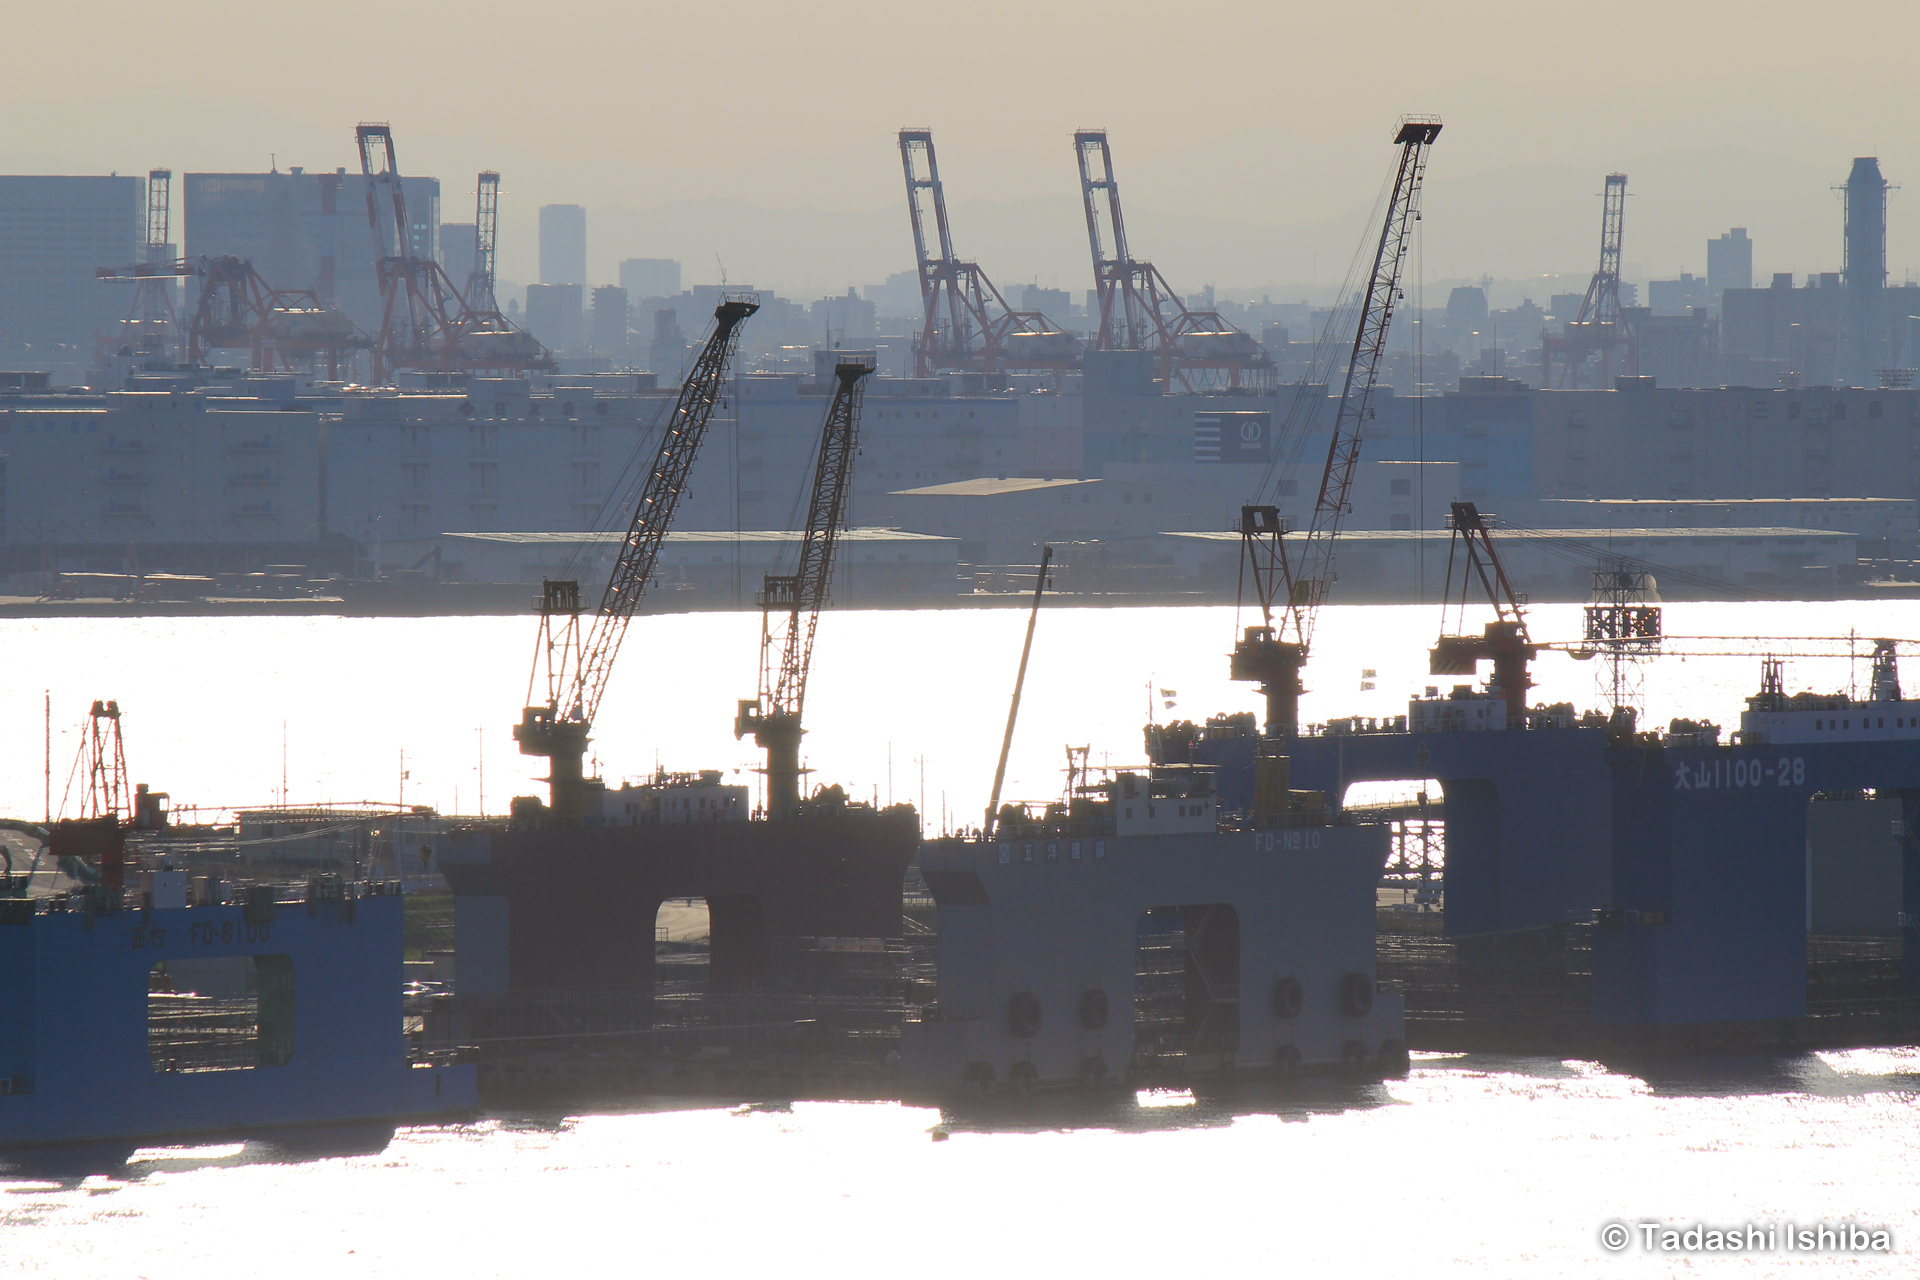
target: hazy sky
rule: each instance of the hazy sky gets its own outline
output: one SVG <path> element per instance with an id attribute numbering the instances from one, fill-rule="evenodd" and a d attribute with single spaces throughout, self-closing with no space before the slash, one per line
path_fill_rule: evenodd
<path id="1" fill-rule="evenodd" d="M 1844 178 L 1848 156 L 1877 153 L 1890 179 L 1920 182 L 1911 88 L 1920 5 L 1639 0 L 1571 5 L 1383 0 L 1368 5 L 970 0 L 957 4 L 590 3 L 366 3 L 276 6 L 218 0 L 167 9 L 97 0 L 10 11 L 1 168 L 11 172 L 186 170 L 353 166 L 352 125 L 365 118 L 393 122 L 403 171 L 442 177 L 449 221 L 461 216 L 475 170 L 501 169 L 511 213 L 548 201 L 650 208 L 676 200 L 731 196 L 769 207 L 869 211 L 901 202 L 895 130 L 905 124 L 933 126 L 951 199 L 1009 201 L 1074 192 L 1069 132 L 1088 124 L 1112 129 L 1126 195 L 1142 210 L 1278 227 L 1324 221 L 1371 201 L 1390 158 L 1385 138 L 1403 111 L 1439 112 L 1448 127 L 1433 159 L 1436 181 L 1540 162 L 1604 172 L 1629 157 L 1737 146 Z M 1889 260 L 1896 276 L 1920 256 L 1895 227 Z"/>

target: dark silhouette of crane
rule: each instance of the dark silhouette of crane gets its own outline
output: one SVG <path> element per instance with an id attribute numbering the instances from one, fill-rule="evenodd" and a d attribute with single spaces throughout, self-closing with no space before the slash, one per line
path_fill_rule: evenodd
<path id="1" fill-rule="evenodd" d="M 1446 585 L 1443 592 L 1443 632 L 1430 652 L 1430 675 L 1476 675 L 1478 661 L 1489 660 L 1494 664 L 1494 688 L 1506 702 L 1506 725 L 1511 728 L 1525 728 L 1527 717 L 1528 665 L 1540 650 L 1530 640 L 1524 611 L 1525 597 L 1514 590 L 1490 534 L 1489 517 L 1482 516 L 1474 502 L 1451 503 L 1451 528 Z M 1476 580 L 1497 615 L 1478 636 L 1463 633 L 1466 600 Z M 1454 590 L 1456 561 L 1460 565 L 1457 599 Z M 1454 630 L 1447 631 L 1447 612 L 1453 612 Z"/>
<path id="2" fill-rule="evenodd" d="M 873 371 L 870 362 L 840 362 L 834 368 L 835 388 L 822 427 L 807 518 L 794 573 L 765 575 L 760 599 L 763 623 L 758 697 L 740 702 L 735 727 L 736 739 L 751 733 L 757 745 L 766 750 L 766 812 L 770 818 L 794 814 L 800 800 L 799 748 L 803 732 L 802 720 L 810 662 L 821 611 L 828 599 L 838 535 L 844 523 L 857 444 L 863 379 Z"/>
<path id="3" fill-rule="evenodd" d="M 1093 341 L 1093 350 L 1144 350 L 1154 352 L 1158 377 L 1169 389 L 1176 378 L 1185 390 L 1199 390 L 1221 385 L 1269 387 L 1273 379 L 1273 364 L 1257 342 L 1214 310 L 1190 311 L 1153 263 L 1131 257 L 1107 133 L 1103 130 L 1083 130 L 1073 134 L 1093 263 L 1100 317 Z M 1104 213 L 1109 234 L 1103 236 L 1101 222 Z"/>
<path id="4" fill-rule="evenodd" d="M 1301 669 L 1308 656 L 1319 609 L 1332 587 L 1334 546 L 1349 507 L 1352 482 L 1393 311 L 1400 296 L 1399 284 L 1408 241 L 1420 214 L 1419 203 L 1428 150 L 1442 129 L 1438 119 L 1407 117 L 1401 121 L 1393 141 L 1401 148 L 1391 194 L 1368 280 L 1311 524 L 1291 554 L 1283 539 L 1290 530 L 1273 505 L 1251 505 L 1241 508 L 1242 552 L 1262 615 L 1262 624 L 1248 627 L 1232 652 L 1230 672 L 1232 679 L 1261 683 L 1267 703 L 1266 734 L 1273 739 L 1291 738 L 1297 733 Z"/>
<path id="5" fill-rule="evenodd" d="M 586 785 L 582 764 L 591 729 L 626 630 L 654 574 L 654 566 L 724 386 L 742 323 L 760 307 L 757 294 L 724 294 L 714 313 L 714 324 L 683 382 L 632 514 L 612 572 L 589 622 L 584 624 L 577 580 L 544 581 L 538 641 L 522 720 L 512 732 L 522 754 L 549 759 L 550 816 L 564 823 L 584 817 Z M 545 672 L 545 702 L 535 704 L 533 692 Z"/>
<path id="6" fill-rule="evenodd" d="M 1633 374 L 1637 366 L 1635 338 L 1624 317 L 1620 295 L 1620 277 L 1627 175 L 1618 173 L 1606 175 L 1599 263 L 1575 319 L 1564 327 L 1562 337 L 1543 339 L 1543 384 L 1553 386 L 1556 359 L 1560 367 L 1560 388 L 1575 389 L 1586 379 L 1590 386 L 1606 389 L 1615 373 Z"/>
<path id="7" fill-rule="evenodd" d="M 1063 369 L 1079 366 L 1080 342 L 1038 311 L 1014 311 L 978 263 L 959 259 L 955 253 L 931 131 L 902 128 L 898 135 L 923 302 L 923 327 L 915 342 L 916 376 L 925 377 L 945 368 L 997 374 L 1012 369 Z M 928 236 L 929 211 L 922 202 L 929 202 L 935 240 L 930 247 Z"/>

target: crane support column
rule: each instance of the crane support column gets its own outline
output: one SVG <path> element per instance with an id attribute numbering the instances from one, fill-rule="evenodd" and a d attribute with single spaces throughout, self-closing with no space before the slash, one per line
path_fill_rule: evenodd
<path id="1" fill-rule="evenodd" d="M 564 823 L 588 817 L 583 759 L 592 726 L 628 624 L 639 607 L 713 413 L 720 400 L 741 324 L 759 308 L 757 294 L 726 294 L 716 308 L 713 327 L 682 384 L 597 609 L 584 626 L 577 581 L 546 582 L 534 668 L 522 720 L 512 732 L 522 754 L 549 759 L 550 815 Z M 545 670 L 546 702 L 533 703 L 533 684 Z"/>
<path id="2" fill-rule="evenodd" d="M 834 367 L 835 389 L 823 423 L 807 519 L 794 574 L 766 574 L 760 599 L 763 612 L 762 656 L 759 697 L 740 702 L 735 727 L 736 739 L 750 733 L 766 754 L 766 810 L 769 817 L 792 816 L 801 802 L 800 751 L 805 693 L 820 612 L 827 601 L 838 534 L 844 524 L 857 445 L 863 381 L 874 369 L 868 362 L 841 362 Z M 773 621 L 777 613 L 785 615 L 777 631 Z"/>

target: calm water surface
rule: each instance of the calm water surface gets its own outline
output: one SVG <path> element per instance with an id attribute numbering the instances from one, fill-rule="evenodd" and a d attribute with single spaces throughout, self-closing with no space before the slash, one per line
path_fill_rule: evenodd
<path id="1" fill-rule="evenodd" d="M 643 1113 L 496 1118 L 461 1127 L 402 1131 L 380 1153 L 292 1161 L 260 1146 L 139 1151 L 125 1168 L 102 1177 L 0 1180 L 0 1274 L 69 1277 L 534 1277 L 550 1275 L 888 1276 L 1173 1275 L 1580 1277 L 1631 1273 L 1915 1275 L 1920 1216 L 1912 1189 L 1920 1152 L 1915 1107 L 1920 1051 L 1861 1051 L 1630 1074 L 1583 1062 L 1423 1056 L 1408 1079 L 1345 1094 L 1223 1105 L 1172 1094 L 1101 1113 L 1034 1108 L 964 1116 L 879 1103 L 722 1108 L 696 1103 Z M 1602 1249 L 1600 1228 L 1621 1220 L 1728 1225 L 1857 1221 L 1893 1230 L 1893 1252 L 1841 1258 L 1769 1253 L 1684 1259 Z"/>
<path id="2" fill-rule="evenodd" d="M 0 813 L 36 817 L 43 809 L 42 691 L 52 691 L 55 810 L 78 745 L 77 728 L 93 698 L 119 699 L 133 777 L 170 792 L 176 806 L 265 804 L 285 793 L 294 804 L 373 799 L 434 805 L 444 811 L 501 813 L 511 795 L 543 793 L 541 763 L 517 754 L 509 732 L 526 700 L 534 637 L 533 619 L 220 619 L 0 621 L 0 640 L 10 660 L 0 684 Z M 840 783 L 858 797 L 920 804 L 931 825 L 976 821 L 987 797 L 1026 618 L 1024 609 L 829 613 L 822 623 L 807 706 L 806 756 L 813 784 Z M 1060 794 L 1066 744 L 1091 746 L 1093 762 L 1138 763 L 1149 706 L 1162 719 L 1257 709 L 1257 691 L 1225 678 L 1238 618 L 1234 609 L 1057 609 L 1042 614 L 1006 790 L 1009 798 L 1046 799 Z M 753 785 L 757 751 L 732 737 L 736 701 L 755 692 L 759 625 L 755 614 L 643 617 L 633 624 L 599 717 L 592 749 L 610 782 L 667 769 L 719 768 Z M 1405 714 L 1408 695 L 1456 681 L 1426 674 L 1426 653 L 1440 625 L 1437 607 L 1326 608 L 1306 675 L 1305 719 Z M 1920 636 L 1920 602 L 1668 605 L 1670 634 Z M 1649 719 L 1704 718 L 1736 728 L 1743 698 L 1759 684 L 1755 658 L 1666 659 L 1645 674 Z M 1536 664 L 1534 700 L 1596 706 L 1596 664 L 1549 653 Z M 1865 661 L 1791 661 L 1788 687 L 1833 690 L 1866 678 Z M 1532 611 L 1536 640 L 1577 638 L 1580 607 L 1556 604 Z"/>

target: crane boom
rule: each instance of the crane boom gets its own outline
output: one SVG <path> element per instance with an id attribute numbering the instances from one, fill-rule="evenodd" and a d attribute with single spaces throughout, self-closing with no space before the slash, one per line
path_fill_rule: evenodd
<path id="1" fill-rule="evenodd" d="M 1176 380 L 1187 390 L 1199 390 L 1208 375 L 1224 375 L 1228 386 L 1241 387 L 1243 375 L 1259 385 L 1271 380 L 1272 363 L 1257 343 L 1215 310 L 1190 310 L 1153 263 L 1134 259 L 1130 253 L 1109 141 L 1105 130 L 1079 130 L 1073 135 L 1091 251 L 1100 313 L 1092 342 L 1095 350 L 1153 350 L 1158 376 L 1169 389 Z M 1100 227 L 1103 212 L 1114 242 L 1109 253 Z"/>
<path id="2" fill-rule="evenodd" d="M 552 814 L 564 820 L 584 816 L 584 784 L 582 761 L 590 731 L 630 620 L 639 607 L 713 413 L 721 398 L 742 322 L 760 308 L 757 294 L 724 294 L 714 313 L 714 325 L 681 386 L 598 606 L 583 633 L 578 582 L 549 580 L 544 586 L 533 680 L 546 671 L 546 703 L 526 706 L 513 734 L 522 754 L 549 758 Z"/>
<path id="3" fill-rule="evenodd" d="M 549 351 L 532 335 L 499 311 L 496 286 L 500 173 L 482 170 L 477 178 L 474 259 L 456 317 L 447 333 L 443 361 L 447 366 L 498 373 L 557 370 L 557 364 Z"/>
<path id="4" fill-rule="evenodd" d="M 844 522 L 857 443 L 863 379 L 873 371 L 871 362 L 842 362 L 835 365 L 835 390 L 823 423 L 807 519 L 794 574 L 765 574 L 761 599 L 763 625 L 759 697 L 741 701 L 735 725 L 736 739 L 752 732 L 758 745 L 767 751 L 767 811 L 771 817 L 791 814 L 799 801 L 799 747 L 807 682 L 820 612 L 828 598 L 837 539 Z M 777 638 L 772 620 L 776 611 L 785 615 Z M 781 656 L 776 670 L 772 662 L 776 647 Z"/>
<path id="5" fill-rule="evenodd" d="M 498 310 L 495 291 L 497 227 L 500 174 L 495 171 L 482 171 L 478 176 L 476 196 L 475 253 L 465 297 L 469 309 L 492 312 Z"/>
<path id="6" fill-rule="evenodd" d="M 1349 508 L 1352 482 L 1399 288 L 1408 240 L 1420 214 L 1420 197 L 1428 150 L 1442 129 L 1439 120 L 1427 117 L 1402 118 L 1393 141 L 1401 150 L 1361 310 L 1311 523 L 1296 554 L 1289 555 L 1282 539 L 1289 530 L 1273 506 L 1243 507 L 1241 529 L 1245 561 L 1251 564 L 1263 624 L 1248 628 L 1232 655 L 1232 679 L 1261 682 L 1268 700 L 1267 734 L 1290 738 L 1297 730 L 1299 674 L 1309 652 L 1317 614 L 1332 585 L 1335 543 Z M 1276 601 L 1284 610 L 1281 628 L 1273 625 Z"/>
<path id="7" fill-rule="evenodd" d="M 1480 659 L 1494 662 L 1494 685 L 1506 702 L 1506 727 L 1525 728 L 1527 721 L 1527 690 L 1533 685 L 1526 669 L 1539 650 L 1528 634 L 1523 595 L 1514 589 L 1491 535 L 1490 517 L 1479 512 L 1473 501 L 1451 503 L 1451 526 L 1446 585 L 1443 592 L 1442 633 L 1430 653 L 1429 675 L 1475 675 Z M 1464 634 L 1466 603 L 1476 577 L 1487 600 L 1495 610 L 1495 621 L 1486 624 L 1480 637 Z M 1453 595 L 1455 555 L 1461 562 L 1458 598 Z M 1450 631 L 1447 625 L 1447 612 L 1454 612 L 1455 625 Z"/>
<path id="8" fill-rule="evenodd" d="M 1637 366 L 1633 329 L 1626 323 L 1620 299 L 1620 277 L 1627 175 L 1613 172 L 1605 180 L 1599 263 L 1576 315 L 1557 339 L 1548 335 L 1543 338 L 1543 386 L 1553 385 L 1555 356 L 1559 356 L 1561 389 L 1577 388 L 1590 356 L 1599 355 L 1594 386 L 1606 388 L 1617 355 L 1629 374 Z"/>

